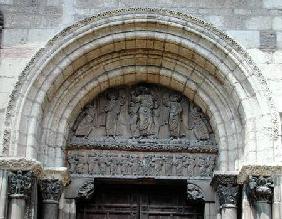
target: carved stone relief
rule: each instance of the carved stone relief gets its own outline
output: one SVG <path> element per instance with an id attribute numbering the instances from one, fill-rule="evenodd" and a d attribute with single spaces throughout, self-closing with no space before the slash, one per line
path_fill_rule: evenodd
<path id="1" fill-rule="evenodd" d="M 19 170 L 15 172 L 12 172 L 9 177 L 9 195 L 22 195 L 27 196 L 30 194 L 33 181 L 33 175 L 31 171 L 26 172 Z"/>
<path id="2" fill-rule="evenodd" d="M 273 181 L 272 177 L 258 176 L 253 176 L 249 177 L 249 180 L 247 188 L 247 192 L 251 201 L 251 202 L 260 201 L 264 201 L 269 202 L 271 203 L 273 195 L 274 184 Z"/>
<path id="3" fill-rule="evenodd" d="M 83 109 L 73 126 L 69 141 L 69 145 L 86 145 L 95 147 L 99 146 L 104 148 L 109 146 L 116 145 L 120 147 L 164 147 L 168 145 L 177 146 L 184 148 L 196 146 L 215 146 L 214 136 L 207 116 L 203 114 L 200 108 L 188 100 L 188 98 L 179 93 L 157 85 L 147 84 L 142 84 L 131 87 L 119 87 L 110 89 L 99 95 Z"/>
<path id="4" fill-rule="evenodd" d="M 94 180 L 90 180 L 90 181 L 85 182 L 78 190 L 77 198 L 79 199 L 83 199 L 87 200 L 91 198 L 93 196 L 94 192 L 94 188 L 95 188 L 94 184 Z"/>
<path id="5" fill-rule="evenodd" d="M 240 188 L 238 184 L 237 183 L 237 176 L 235 175 L 215 175 L 212 181 L 212 184 L 215 189 L 219 199 L 219 202 L 220 206 L 233 205 L 231 206 L 237 207 L 239 196 L 239 190 Z"/>
<path id="6" fill-rule="evenodd" d="M 210 177 L 215 166 L 216 158 L 216 154 L 194 154 L 184 153 L 180 154 L 164 153 L 153 153 L 131 152 L 109 151 L 87 150 L 80 151 L 76 150 L 67 151 L 67 161 L 70 173 L 73 174 L 81 174 L 101 176 L 177 176 L 190 177 L 195 176 Z"/>
<path id="7" fill-rule="evenodd" d="M 187 199 L 190 201 L 199 202 L 204 201 L 204 197 L 203 192 L 200 187 L 192 183 L 189 183 L 188 181 L 187 186 Z"/>
<path id="8" fill-rule="evenodd" d="M 48 200 L 59 201 L 60 198 L 62 193 L 63 186 L 61 182 L 57 179 L 44 179 L 40 181 L 40 184 L 41 192 L 43 200 Z"/>

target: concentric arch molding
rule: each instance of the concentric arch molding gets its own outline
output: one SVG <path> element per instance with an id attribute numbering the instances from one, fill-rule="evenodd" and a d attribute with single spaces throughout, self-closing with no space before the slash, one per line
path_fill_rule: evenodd
<path id="1" fill-rule="evenodd" d="M 187 23 L 187 27 L 196 32 L 201 36 L 216 42 L 223 47 L 234 60 L 242 65 L 254 74 L 260 85 L 264 94 L 271 117 L 272 126 L 269 132 L 271 136 L 275 141 L 279 136 L 279 116 L 276 110 L 272 97 L 271 92 L 267 85 L 266 81 L 259 69 L 252 60 L 245 50 L 231 38 L 221 31 L 213 26 L 197 18 L 178 12 L 163 9 L 151 8 L 130 8 L 126 9 L 121 9 L 105 12 L 78 22 L 65 29 L 51 39 L 44 48 L 40 49 L 30 61 L 20 75 L 17 83 L 11 94 L 6 113 L 4 133 L 2 154 L 7 154 L 11 140 L 11 133 L 14 128 L 11 122 L 17 120 L 16 110 L 21 104 L 21 94 L 24 93 L 27 86 L 26 82 L 28 77 L 32 77 L 39 65 L 41 65 L 44 61 L 49 59 L 53 54 L 60 47 L 60 43 L 70 39 L 75 31 L 78 35 L 80 31 L 86 31 L 87 25 L 97 23 L 103 19 L 109 19 L 109 21 L 116 16 L 136 15 L 141 14 L 149 19 L 155 19 L 159 16 L 165 16 L 169 17 L 173 26 L 173 20 L 181 20 Z"/>

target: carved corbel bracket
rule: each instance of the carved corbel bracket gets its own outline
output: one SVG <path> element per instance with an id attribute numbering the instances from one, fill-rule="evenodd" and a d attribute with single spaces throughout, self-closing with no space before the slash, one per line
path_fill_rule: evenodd
<path id="1" fill-rule="evenodd" d="M 248 198 L 250 199 L 251 203 L 253 203 L 257 201 L 264 201 L 270 203 L 272 202 L 274 185 L 272 177 L 268 176 L 250 176 L 247 185 L 247 190 Z"/>
<path id="2" fill-rule="evenodd" d="M 61 181 L 57 179 L 42 179 L 44 180 L 40 180 L 39 185 L 40 183 L 41 192 L 43 200 L 44 201 L 59 203 L 58 202 L 61 196 L 63 190 L 63 186 Z"/>
<path id="3" fill-rule="evenodd" d="M 218 197 L 219 199 L 219 203 L 222 208 L 227 207 L 237 207 L 237 203 L 239 198 L 239 186 L 237 183 L 237 175 L 215 175 L 212 181 L 212 185 L 215 189 Z"/>
<path id="4" fill-rule="evenodd" d="M 9 177 L 8 192 L 9 196 L 12 198 L 24 198 L 29 196 L 30 195 L 33 182 L 34 178 L 34 175 L 32 171 L 26 171 L 18 170 L 10 173 Z"/>
<path id="5" fill-rule="evenodd" d="M 92 180 L 90 180 L 82 184 L 78 190 L 77 197 L 79 199 L 89 200 L 93 196 L 95 188 L 94 183 L 94 179 Z"/>
<path id="6" fill-rule="evenodd" d="M 192 183 L 188 182 L 187 183 L 187 200 L 195 202 L 200 202 L 205 201 L 204 196 L 204 194 L 201 188 L 198 186 Z"/>

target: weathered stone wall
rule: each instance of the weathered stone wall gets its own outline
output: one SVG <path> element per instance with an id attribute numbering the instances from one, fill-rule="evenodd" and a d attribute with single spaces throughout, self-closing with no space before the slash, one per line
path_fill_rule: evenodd
<path id="1" fill-rule="evenodd" d="M 138 7 L 154 7 L 170 9 L 193 15 L 211 23 L 231 36 L 247 49 L 266 77 L 274 95 L 275 101 L 279 112 L 282 112 L 282 75 L 282 32 L 282 0 L 276 0 L 191 0 L 187 1 L 181 0 L 142 1 L 132 0 L 73 0 L 0 0 L 0 8 L 4 16 L 4 25 L 0 63 L 0 133 L 2 136 L 2 125 L 9 96 L 17 80 L 18 76 L 26 64 L 37 51 L 46 44 L 47 41 L 64 28 L 79 20 L 96 14 L 105 11 L 119 8 Z"/>

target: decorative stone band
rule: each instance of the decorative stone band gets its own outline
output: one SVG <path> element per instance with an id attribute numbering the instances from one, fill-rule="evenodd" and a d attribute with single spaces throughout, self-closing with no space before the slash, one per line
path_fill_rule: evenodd
<path id="1" fill-rule="evenodd" d="M 250 176 L 249 179 L 247 186 L 247 193 L 251 203 L 253 203 L 257 201 L 264 201 L 270 203 L 272 202 L 273 193 L 274 185 L 272 177 L 266 176 Z"/>
<path id="2" fill-rule="evenodd" d="M 191 184 L 188 180 L 187 185 L 187 200 L 195 202 L 200 202 L 205 201 L 204 196 L 204 194 L 201 188 L 198 186 L 192 183 Z"/>
<path id="3" fill-rule="evenodd" d="M 39 182 L 42 194 L 43 201 L 52 202 L 58 203 L 58 202 L 60 198 L 62 193 L 63 187 L 62 183 L 57 179 L 44 179 Z"/>
<path id="4" fill-rule="evenodd" d="M 239 186 L 237 183 L 237 175 L 230 174 L 228 175 L 214 175 L 211 185 L 215 188 L 219 199 L 219 203 L 222 208 L 231 207 L 237 207 L 237 203 L 239 198 Z"/>

